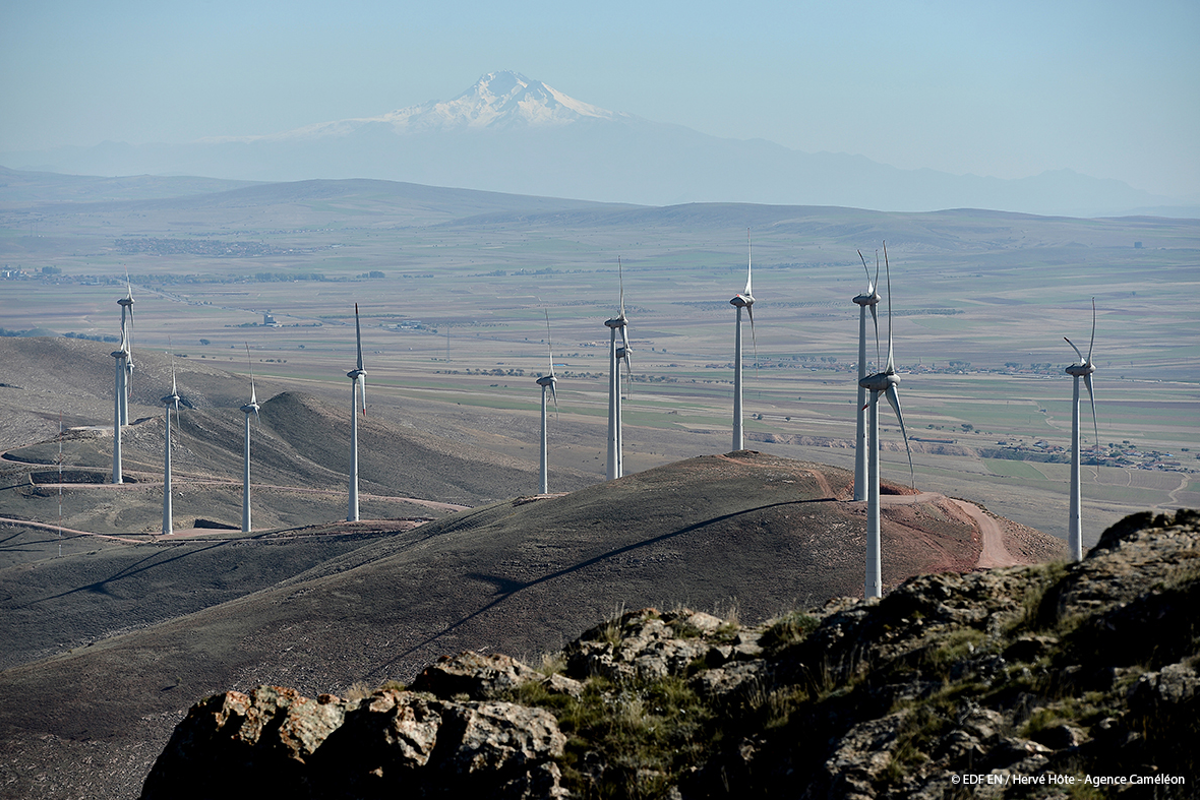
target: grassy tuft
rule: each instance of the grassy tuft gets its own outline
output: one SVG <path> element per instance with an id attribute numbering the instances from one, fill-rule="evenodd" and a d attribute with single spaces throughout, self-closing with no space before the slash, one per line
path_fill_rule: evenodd
<path id="1" fill-rule="evenodd" d="M 770 653 L 776 653 L 801 641 L 818 626 L 818 620 L 814 617 L 805 613 L 794 611 L 778 618 L 771 623 L 764 632 L 759 641 L 761 646 Z"/>

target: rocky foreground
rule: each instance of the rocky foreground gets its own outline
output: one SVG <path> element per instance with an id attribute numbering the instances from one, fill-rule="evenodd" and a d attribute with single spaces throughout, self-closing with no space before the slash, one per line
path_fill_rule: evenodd
<path id="1" fill-rule="evenodd" d="M 411 687 L 386 686 L 365 697 L 308 699 L 289 689 L 269 687 L 214 696 L 191 708 L 145 782 L 143 798 L 247 797 L 362 798 L 403 796 L 552 797 L 1102 797 L 1200 797 L 1196 742 L 1200 740 L 1200 614 L 1200 512 L 1181 510 L 1173 516 L 1134 515 L 1106 532 L 1084 562 L 912 578 L 881 601 L 832 600 L 823 607 L 750 628 L 703 613 L 646 609 L 625 613 L 587 632 L 534 668 L 506 656 L 466 652 L 428 666 Z"/>

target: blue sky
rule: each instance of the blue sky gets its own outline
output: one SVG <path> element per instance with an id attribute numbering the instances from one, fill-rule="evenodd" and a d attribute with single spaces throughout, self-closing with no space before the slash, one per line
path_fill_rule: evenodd
<path id="1" fill-rule="evenodd" d="M 284 2 L 96 2 L 4 0 L 0 13 L 0 152 L 106 141 L 179 142 L 210 136 L 270 133 L 339 118 L 370 116 L 425 101 L 451 99 L 489 70 L 514 69 L 588 103 L 725 137 L 768 139 L 799 150 L 854 153 L 894 166 L 1014 178 L 1065 168 L 1172 197 L 1200 197 L 1200 4 L 1193 0 L 1132 2 L 930 2 L 752 3 L 745 9 L 712 2 L 611 2 L 583 7 L 561 2 Z"/>

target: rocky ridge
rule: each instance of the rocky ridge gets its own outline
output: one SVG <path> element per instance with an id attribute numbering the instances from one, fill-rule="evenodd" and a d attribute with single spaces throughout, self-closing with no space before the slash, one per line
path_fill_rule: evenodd
<path id="1" fill-rule="evenodd" d="M 1200 511 L 1181 510 L 1172 516 L 1134 515 L 1110 529 L 1082 562 L 919 576 L 904 583 L 880 602 L 841 598 L 752 627 L 695 611 L 642 609 L 616 615 L 532 667 L 503 655 L 466 652 L 428 666 L 411 687 L 388 686 L 360 699 L 304 698 L 290 690 L 262 686 L 249 695 L 231 692 L 198 703 L 181 723 L 144 786 L 143 798 L 213 796 L 211 775 L 221 774 L 221 797 L 255 797 L 266 787 L 298 797 L 460 796 L 464 790 L 482 797 L 788 797 L 817 798 L 1067 797 L 1061 777 L 1072 777 L 1083 796 L 1101 796 L 1088 778 L 1156 781 L 1116 786 L 1121 797 L 1194 797 L 1197 760 L 1191 744 L 1200 739 L 1200 638 L 1194 610 L 1200 600 Z M 976 787 L 960 783 L 965 775 L 992 776 Z"/>

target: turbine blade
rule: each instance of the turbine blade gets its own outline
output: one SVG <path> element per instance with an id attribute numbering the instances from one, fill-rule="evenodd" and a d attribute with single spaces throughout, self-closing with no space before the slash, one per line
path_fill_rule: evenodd
<path id="1" fill-rule="evenodd" d="M 631 362 L 629 354 L 630 350 L 628 343 L 627 331 L 626 326 L 621 326 L 621 332 L 623 351 L 623 360 L 626 366 L 627 384 L 627 388 L 626 392 L 627 396 L 631 394 Z"/>
<path id="2" fill-rule="evenodd" d="M 128 308 L 131 327 L 133 323 L 133 302 L 130 279 L 127 267 L 126 266 L 125 272 L 127 283 L 127 298 L 130 302 Z"/>
<path id="3" fill-rule="evenodd" d="M 892 325 L 892 294 L 890 286 L 890 265 L 888 262 L 886 247 L 886 242 L 883 243 L 885 266 L 887 278 L 888 300 L 888 339 L 889 343 L 887 363 L 885 371 L 891 374 L 894 370 L 893 346 Z"/>
<path id="4" fill-rule="evenodd" d="M 555 416 L 557 420 L 559 411 L 557 404 L 555 385 L 554 380 L 550 384 L 550 390 L 555 410 Z"/>
<path id="5" fill-rule="evenodd" d="M 620 314 L 619 318 L 623 319 L 625 316 L 625 311 L 623 287 L 623 275 L 620 257 L 618 257 L 619 284 L 620 290 Z"/>
<path id="6" fill-rule="evenodd" d="M 245 346 L 247 354 L 249 373 L 250 371 L 250 379 L 252 391 L 251 404 L 257 403 L 256 402 L 255 384 L 254 380 L 252 362 L 248 346 L 248 342 L 245 342 Z"/>
<path id="7" fill-rule="evenodd" d="M 869 269 L 866 264 L 865 259 L 862 255 L 860 250 L 855 251 L 860 255 L 860 259 L 864 267 L 865 275 L 867 279 L 868 283 L 868 293 L 872 290 L 871 279 Z"/>
<path id="8" fill-rule="evenodd" d="M 356 328 L 357 354 L 357 369 L 362 370 L 363 368 L 363 363 L 361 341 L 361 332 L 360 328 L 358 304 L 355 302 Z"/>
<path id="9" fill-rule="evenodd" d="M 168 336 L 168 342 L 170 353 L 172 376 L 172 394 L 173 396 L 177 395 L 176 373 L 174 360 L 173 347 L 170 336 Z"/>
<path id="10" fill-rule="evenodd" d="M 549 374 L 553 377 L 553 359 L 552 354 L 551 333 L 548 315 L 548 310 L 544 309 L 546 319 L 547 331 L 547 343 L 549 367 Z"/>
<path id="11" fill-rule="evenodd" d="M 872 291 L 874 291 L 878 285 L 879 261 L 878 254 L 878 250 L 876 250 L 876 271 L 873 282 L 871 283 Z"/>
<path id="12" fill-rule="evenodd" d="M 885 394 L 896 415 L 900 425 L 907 452 L 910 469 L 910 486 L 915 489 L 915 475 L 911 455 L 911 451 L 908 440 L 906 430 L 901 411 L 898 393 L 895 384 L 889 384 Z"/>
<path id="13" fill-rule="evenodd" d="M 1084 375 L 1084 381 L 1089 397 L 1093 419 L 1094 431 L 1094 445 L 1098 452 L 1099 443 L 1098 430 L 1092 381 L 1091 373 Z"/>
<path id="14" fill-rule="evenodd" d="M 1082 354 L 1079 350 L 1070 340 L 1070 339 L 1064 336 L 1064 340 L 1073 348 L 1079 358 L 1079 362 L 1082 366 L 1082 364 L 1086 363 Z"/>
<path id="15" fill-rule="evenodd" d="M 877 309 L 876 304 L 872 304 L 869 306 L 873 323 L 877 347 L 877 358 L 876 362 L 877 368 L 881 361 L 880 350 L 879 327 L 878 322 Z"/>
<path id="16" fill-rule="evenodd" d="M 757 374 L 759 365 L 758 361 L 755 329 L 752 308 L 752 304 L 746 306 L 752 331 L 752 340 L 755 358 L 755 369 Z"/>
<path id="17" fill-rule="evenodd" d="M 1092 314 L 1093 320 L 1090 344 L 1086 363 L 1091 363 L 1091 357 L 1095 339 L 1096 321 L 1096 313 L 1095 300 L 1093 296 L 1092 301 Z"/>
<path id="18" fill-rule="evenodd" d="M 364 416 L 366 411 L 365 394 L 365 375 L 361 375 L 355 380 L 356 387 L 361 393 L 361 410 Z"/>
<path id="19" fill-rule="evenodd" d="M 746 297 L 752 297 L 752 290 L 751 286 L 752 276 L 752 254 L 750 234 L 750 230 L 749 227 L 747 231 L 748 249 L 748 270 L 747 281 L 744 293 Z"/>

